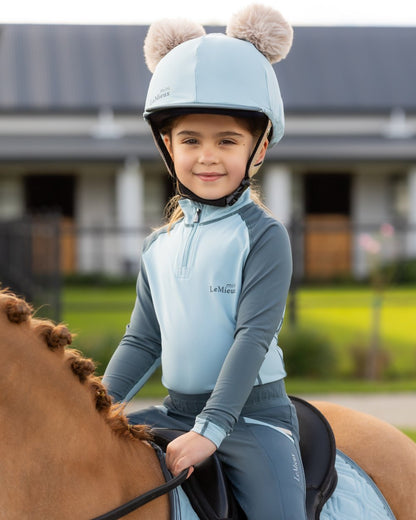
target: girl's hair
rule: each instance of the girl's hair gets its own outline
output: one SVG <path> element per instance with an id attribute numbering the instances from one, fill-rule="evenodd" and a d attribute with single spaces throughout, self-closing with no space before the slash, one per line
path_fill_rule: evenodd
<path id="1" fill-rule="evenodd" d="M 267 117 L 263 115 L 252 117 L 246 117 L 232 116 L 248 129 L 254 138 L 257 139 L 261 136 L 264 131 L 268 121 Z M 183 197 L 178 193 L 169 200 L 165 208 L 165 217 L 169 231 L 173 225 L 183 217 L 183 212 L 179 204 L 179 200 Z M 162 135 L 170 134 L 176 122 L 181 116 L 176 116 L 165 119 L 161 125 L 159 130 Z M 252 200 L 266 211 L 270 211 L 268 209 L 261 200 L 260 191 L 257 186 L 251 184 L 250 191 L 250 195 Z"/>

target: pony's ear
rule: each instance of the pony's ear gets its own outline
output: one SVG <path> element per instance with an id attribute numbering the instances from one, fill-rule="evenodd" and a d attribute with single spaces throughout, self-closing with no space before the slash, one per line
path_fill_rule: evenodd
<path id="1" fill-rule="evenodd" d="M 206 30 L 199 24 L 192 21 L 180 19 L 171 20 L 166 19 L 153 23 L 150 27 L 144 42 L 144 54 L 146 63 L 150 71 L 153 73 L 158 63 L 167 53 L 180 44 L 184 42 L 204 35 Z"/>
<path id="2" fill-rule="evenodd" d="M 226 32 L 228 36 L 248 41 L 254 45 L 271 63 L 275 63 L 285 58 L 289 52 L 293 41 L 293 30 L 291 26 L 283 17 L 280 12 L 271 7 L 259 4 L 253 4 L 233 15 L 227 27 Z"/>

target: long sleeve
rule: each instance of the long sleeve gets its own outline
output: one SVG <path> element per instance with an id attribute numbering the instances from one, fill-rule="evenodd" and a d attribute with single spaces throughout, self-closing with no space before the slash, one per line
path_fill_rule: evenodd
<path id="1" fill-rule="evenodd" d="M 117 401 L 127 401 L 133 397 L 160 364 L 161 347 L 159 326 L 154 309 L 152 297 L 144 265 L 142 261 L 137 281 L 137 296 L 130 322 L 120 343 L 113 355 L 106 369 L 103 380 L 111 396 Z"/>

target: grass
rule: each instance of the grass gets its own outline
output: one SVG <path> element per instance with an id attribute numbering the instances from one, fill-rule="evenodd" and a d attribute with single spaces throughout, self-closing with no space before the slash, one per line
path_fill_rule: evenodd
<path id="1" fill-rule="evenodd" d="M 388 393 L 411 392 L 416 392 L 416 380 L 406 379 L 374 381 L 370 381 L 353 379 L 322 379 L 322 380 L 294 378 L 289 377 L 286 382 L 286 387 L 289 394 L 298 395 L 306 394 L 355 393 L 365 394 L 374 393 Z"/>
<path id="2" fill-rule="evenodd" d="M 416 442 L 416 430 L 402 430 L 407 436 L 415 442 Z"/>
<path id="3" fill-rule="evenodd" d="M 298 320 L 303 326 L 313 328 L 325 332 L 339 355 L 341 373 L 350 373 L 352 366 L 352 360 L 350 352 L 352 346 L 363 346 L 369 344 L 372 330 L 372 313 L 374 301 L 374 292 L 369 288 L 354 287 L 356 288 L 334 288 L 324 289 L 308 288 L 298 291 Z M 381 310 L 381 324 L 380 331 L 382 348 L 389 352 L 391 360 L 391 375 L 399 377 L 416 377 L 416 330 L 414 323 L 416 316 L 416 287 L 407 287 L 403 288 L 392 288 L 384 292 Z"/>
<path id="4" fill-rule="evenodd" d="M 392 380 L 372 382 L 342 378 L 319 380 L 287 378 L 287 392 L 294 395 L 339 393 L 416 392 L 416 377 L 411 377 L 416 371 L 416 328 L 414 324 L 416 316 L 416 287 L 391 289 L 386 292 L 382 309 L 381 334 L 383 346 L 391 352 L 396 379 Z M 64 320 L 77 335 L 74 345 L 87 355 L 102 361 L 97 370 L 101 374 L 118 343 L 129 320 L 135 297 L 135 288 L 133 282 L 130 286 L 66 286 L 64 292 Z M 371 326 L 371 309 L 373 294 L 370 288 L 304 288 L 298 292 L 298 318 L 300 323 L 305 326 L 325 331 L 341 359 L 341 369 L 347 372 L 351 364 L 349 357 L 349 350 L 352 344 L 368 342 Z M 162 399 L 166 394 L 166 389 L 160 384 L 160 371 L 147 382 L 140 394 L 140 398 L 149 398 Z M 406 435 L 416 442 L 416 430 L 402 430 Z"/>
<path id="5" fill-rule="evenodd" d="M 329 394 L 358 393 L 356 394 L 416 392 L 416 381 L 412 380 L 383 381 L 343 380 L 337 379 L 323 380 L 288 378 L 286 381 L 286 388 L 288 393 L 292 395 L 319 394 L 323 395 Z M 166 389 L 160 384 L 160 375 L 158 372 L 149 380 L 140 392 L 140 397 L 147 398 L 161 398 L 166 395 Z"/>
<path id="6" fill-rule="evenodd" d="M 63 306 L 63 321 L 68 325 L 71 332 L 76 334 L 73 346 L 94 359 L 98 364 L 98 373 L 102 374 L 113 352 L 117 346 L 123 334 L 125 327 L 129 320 L 135 297 L 135 288 L 133 283 L 130 287 L 104 286 L 69 286 L 64 289 Z"/>
<path id="7" fill-rule="evenodd" d="M 392 288 L 385 292 L 381 314 L 381 339 L 383 348 L 389 352 L 391 363 L 388 382 L 374 383 L 347 380 L 352 367 L 351 350 L 352 345 L 368 345 L 371 332 L 371 312 L 374 292 L 368 287 L 332 287 L 328 288 L 302 288 L 297 294 L 298 322 L 306 327 L 318 330 L 326 334 L 338 355 L 340 364 L 339 371 L 341 376 L 327 381 L 296 380 L 288 378 L 288 391 L 299 394 L 311 392 L 322 393 L 331 392 L 416 391 L 416 328 L 414 324 L 416 316 L 416 287 Z M 99 361 L 101 373 L 119 341 L 129 320 L 135 297 L 135 288 L 133 284 L 118 286 L 68 285 L 64 288 L 63 305 L 63 319 L 77 335 L 74 345 L 88 355 Z"/>
<path id="8" fill-rule="evenodd" d="M 320 394 L 320 395 L 331 394 L 347 394 L 355 393 L 360 394 L 385 393 L 416 392 L 416 381 L 411 380 L 387 381 L 381 381 L 373 382 L 358 380 L 320 380 L 288 378 L 286 384 L 287 392 L 291 395 Z M 140 391 L 140 398 L 150 398 L 161 399 L 165 396 L 167 392 L 160 382 L 160 373 L 158 372 L 152 377 Z"/>

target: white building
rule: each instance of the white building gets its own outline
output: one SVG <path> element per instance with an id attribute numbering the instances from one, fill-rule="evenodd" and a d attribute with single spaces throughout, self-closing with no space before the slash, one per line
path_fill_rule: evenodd
<path id="1" fill-rule="evenodd" d="M 0 28 L 0 222 L 7 226 L 29 215 L 55 211 L 60 214 L 63 271 L 120 273 L 136 269 L 141 240 L 151 227 L 161 225 L 163 207 L 173 188 L 154 146 L 150 132 L 141 116 L 150 75 L 144 63 L 142 48 L 147 26 L 85 26 L 5 25 Z M 266 201 L 273 213 L 291 227 L 297 274 L 320 277 L 353 272 L 358 276 L 366 273 L 365 257 L 358 244 L 358 234 L 364 230 L 372 231 L 385 222 L 406 227 L 406 234 L 396 233 L 395 246 L 405 258 L 416 254 L 416 28 L 380 27 L 295 27 L 294 46 L 287 60 L 275 66 L 286 108 L 286 135 L 280 144 L 271 150 L 259 178 Z"/>

